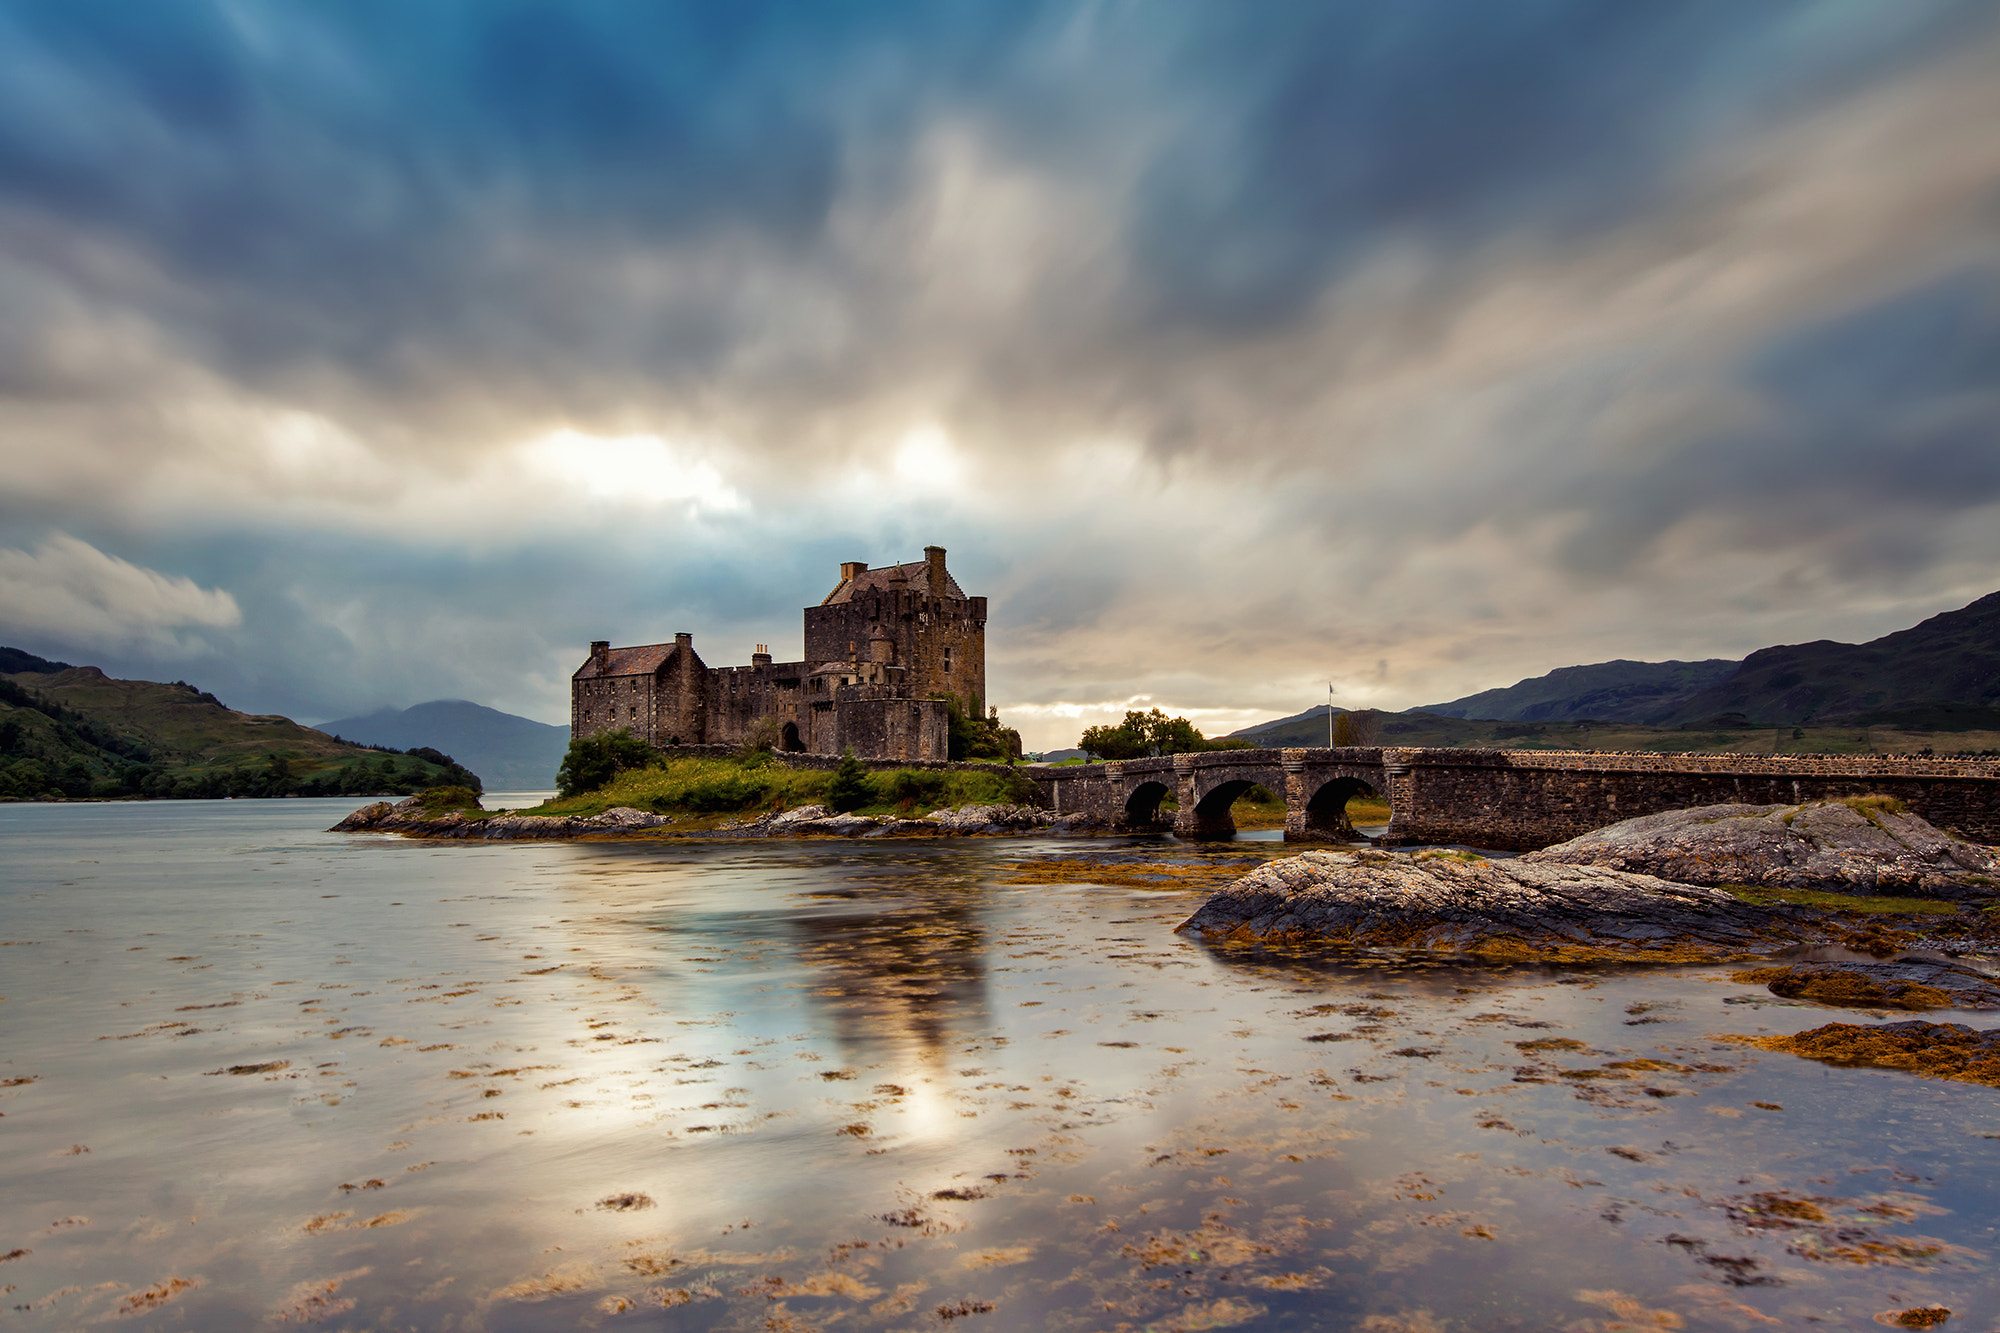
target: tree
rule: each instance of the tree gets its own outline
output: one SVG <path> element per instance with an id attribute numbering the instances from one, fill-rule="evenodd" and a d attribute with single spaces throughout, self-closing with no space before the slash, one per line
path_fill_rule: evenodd
<path id="1" fill-rule="evenodd" d="M 1360 711 L 1343 711 L 1335 719 L 1333 731 L 1333 743 L 1334 747 L 1367 746 L 1375 744 L 1379 734 L 1379 715 L 1372 710 Z"/>
<path id="2" fill-rule="evenodd" d="M 870 803 L 876 796 L 875 787 L 867 771 L 860 762 L 852 746 L 844 750 L 839 764 L 834 771 L 827 790 L 827 804 L 836 812 L 852 811 Z"/>
<path id="3" fill-rule="evenodd" d="M 564 798 L 602 789 L 621 771 L 651 767 L 657 757 L 652 745 L 622 729 L 572 739 L 557 774 L 558 794 Z"/>
<path id="4" fill-rule="evenodd" d="M 1128 711 L 1122 723 L 1115 727 L 1098 726 L 1086 729 L 1079 742 L 1081 748 L 1103 759 L 1129 759 L 1150 756 L 1200 752 L 1215 748 L 1238 748 L 1235 742 L 1209 742 L 1196 727 L 1184 717 L 1168 717 L 1157 707 L 1148 712 Z"/>
<path id="5" fill-rule="evenodd" d="M 1000 725 L 996 707 L 984 719 L 977 714 L 976 705 L 971 712 L 957 696 L 947 693 L 934 693 L 931 697 L 946 702 L 948 717 L 948 758 L 953 760 L 974 759 L 1007 760 L 1020 753 L 1019 733 Z"/>
<path id="6" fill-rule="evenodd" d="M 738 758 L 746 759 L 759 754 L 767 755 L 783 746 L 783 723 L 776 716 L 767 716 L 760 719 L 748 729 L 738 749 Z"/>
<path id="7" fill-rule="evenodd" d="M 1149 746 L 1142 731 L 1130 725 L 1140 715 L 1128 711 L 1125 723 L 1118 726 L 1094 726 L 1085 730 L 1079 740 L 1079 747 L 1099 759 L 1120 760 L 1144 757 L 1149 753 Z"/>

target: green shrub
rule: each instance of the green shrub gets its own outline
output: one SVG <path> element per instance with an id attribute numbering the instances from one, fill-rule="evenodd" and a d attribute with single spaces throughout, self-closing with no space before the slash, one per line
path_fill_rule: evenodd
<path id="1" fill-rule="evenodd" d="M 773 788 L 771 783 L 751 773 L 725 774 L 691 780 L 682 790 L 678 800 L 679 807 L 699 813 L 723 813 L 740 811 L 762 803 L 771 796 Z"/>
<path id="2" fill-rule="evenodd" d="M 647 742 L 624 729 L 572 739 L 556 776 L 559 795 L 565 798 L 603 788 L 621 771 L 651 767 L 657 762 L 658 755 Z"/>
<path id="3" fill-rule="evenodd" d="M 479 794 L 468 787 L 454 785 L 427 788 L 416 795 L 423 809 L 428 812 L 437 812 L 454 809 L 480 809 Z"/>
<path id="4" fill-rule="evenodd" d="M 876 787 L 850 745 L 845 749 L 839 765 L 834 771 L 827 789 L 827 804 L 835 812 L 846 812 L 856 810 L 875 801 L 877 797 Z"/>
<path id="5" fill-rule="evenodd" d="M 949 774 L 935 771 L 900 769 L 883 775 L 879 778 L 889 800 L 900 805 L 920 805 L 932 808 L 943 799 L 949 787 Z"/>
<path id="6" fill-rule="evenodd" d="M 1003 795 L 1008 803 L 1016 805 L 1033 805 L 1039 799 L 1041 788 L 1036 782 L 1025 774 L 1010 766 L 1000 779 Z"/>

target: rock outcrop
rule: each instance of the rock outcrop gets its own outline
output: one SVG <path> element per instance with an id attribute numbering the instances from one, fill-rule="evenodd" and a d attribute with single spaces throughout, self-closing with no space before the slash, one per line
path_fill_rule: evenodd
<path id="1" fill-rule="evenodd" d="M 1817 928 L 1788 912 L 1755 907 L 1718 890 L 1617 870 L 1423 852 L 1409 858 L 1373 849 L 1354 852 L 1312 852 L 1266 864 L 1218 893 L 1177 929 L 1206 937 L 1239 941 L 1335 943 L 1365 948 L 1421 949 L 1503 959 L 1711 962 L 1764 957 L 1787 947 L 1823 938 Z"/>
<path id="2" fill-rule="evenodd" d="M 382 800 L 359 809 L 336 824 L 330 831 L 390 832 L 410 836 L 486 840 L 567 838 L 646 831 L 672 824 L 671 818 L 628 807 L 617 807 L 594 816 L 583 817 L 506 814 L 486 815 L 482 812 L 455 810 L 434 813 L 424 808 L 420 797 L 410 797 L 393 805 Z"/>
<path id="3" fill-rule="evenodd" d="M 820 805 L 809 805 L 723 827 L 717 834 L 740 837 L 832 836 L 853 837 L 879 837 L 902 836 L 926 837 L 1016 833 L 1038 830 L 1066 832 L 1095 830 L 1098 822 L 1078 815 L 1059 819 L 1052 811 L 1026 806 L 972 806 L 934 811 L 921 819 L 877 818 L 853 814 L 833 814 Z"/>
<path id="4" fill-rule="evenodd" d="M 1103 822 L 1087 815 L 1056 816 L 1052 812 L 1028 806 L 974 806 L 936 811 L 922 819 L 886 818 L 832 812 L 822 805 L 809 805 L 725 825 L 710 832 L 673 833 L 666 836 L 709 836 L 721 838 L 832 837 L 928 837 L 1018 833 L 1037 831 L 1084 834 L 1106 831 Z M 399 833 L 406 836 L 469 839 L 555 839 L 652 832 L 674 822 L 672 818 L 622 806 L 589 817 L 426 810 L 417 796 L 394 804 L 382 800 L 359 809 L 336 824 L 331 831 Z"/>
<path id="5" fill-rule="evenodd" d="M 1738 884 L 1775 888 L 1955 899 L 2000 894 L 2000 857 L 1992 850 L 1956 838 L 1876 797 L 1850 801 L 1825 801 L 1794 805 L 1716 805 L 1649 815 L 1617 823 L 1520 858 L 1534 864 L 1584 866 L 1646 874 L 1683 883 L 1705 885 Z"/>

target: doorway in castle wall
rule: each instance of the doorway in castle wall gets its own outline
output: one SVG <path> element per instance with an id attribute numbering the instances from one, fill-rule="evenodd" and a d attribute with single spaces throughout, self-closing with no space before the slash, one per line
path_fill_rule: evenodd
<path id="1" fill-rule="evenodd" d="M 788 721 L 782 726 L 780 741 L 782 749 L 787 752 L 803 752 L 806 748 L 802 741 L 796 724 Z"/>

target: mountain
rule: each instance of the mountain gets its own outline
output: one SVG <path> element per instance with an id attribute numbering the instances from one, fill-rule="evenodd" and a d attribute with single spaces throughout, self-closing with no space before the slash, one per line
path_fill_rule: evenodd
<path id="1" fill-rule="evenodd" d="M 424 746 L 444 751 L 481 775 L 490 790 L 532 790 L 552 787 L 570 738 L 568 727 L 545 724 L 462 700 L 438 700 L 404 709 L 384 708 L 363 716 L 338 719 L 320 724 L 320 730 L 352 741 L 405 748 Z"/>
<path id="2" fill-rule="evenodd" d="M 439 783 L 478 786 L 478 778 L 440 753 L 407 754 L 343 742 L 281 716 L 241 714 L 190 684 L 112 679 L 97 667 L 43 663 L 43 667 L 0 675 L 0 796 L 28 799 L 62 796 L 205 798 L 227 796 L 402 794 Z M 31 656 L 11 649 L 10 664 Z"/>
<path id="3" fill-rule="evenodd" d="M 1571 727 L 1582 739 L 1594 729 L 1603 745 L 1614 730 L 1633 748 L 1659 748 L 1651 738 L 1626 734 L 1627 730 L 1754 727 L 1885 727 L 1906 734 L 2000 731 L 2000 591 L 1907 629 L 1858 645 L 1824 641 L 1762 649 L 1738 663 L 1724 659 L 1648 663 L 1623 660 L 1569 667 L 1451 701 L 1407 710 L 1402 724 L 1379 715 L 1381 737 L 1399 744 L 1503 743 L 1547 727 Z M 1326 745 L 1326 706 L 1317 706 L 1302 713 L 1231 733 L 1269 747 Z M 1468 729 L 1446 725 L 1452 720 L 1498 723 L 1504 726 Z"/>
<path id="4" fill-rule="evenodd" d="M 1951 731 L 2000 728 L 2000 591 L 1958 609 L 1936 615 L 1911 628 L 1858 645 L 1826 641 L 1767 648 L 1750 655 L 1733 674 L 1682 701 L 1663 721 L 1673 724 L 1694 724 L 1734 714 L 1756 723 L 1839 725 L 1895 724 L 1912 729 Z"/>
<path id="5" fill-rule="evenodd" d="M 1328 744 L 1328 705 L 1318 705 L 1299 714 L 1243 728 L 1229 734 L 1226 739 L 1241 739 L 1253 741 L 1261 748 L 1270 748 L 1324 746 Z M 1336 708 L 1332 711 L 1337 715 L 1345 710 Z"/>
<path id="6" fill-rule="evenodd" d="M 1443 703 L 1407 710 L 1457 718 L 1520 721 L 1595 720 L 1652 723 L 1673 714 L 1692 697 L 1728 678 L 1742 664 L 1726 659 L 1650 663 L 1622 660 L 1560 668 L 1544 675 Z"/>

